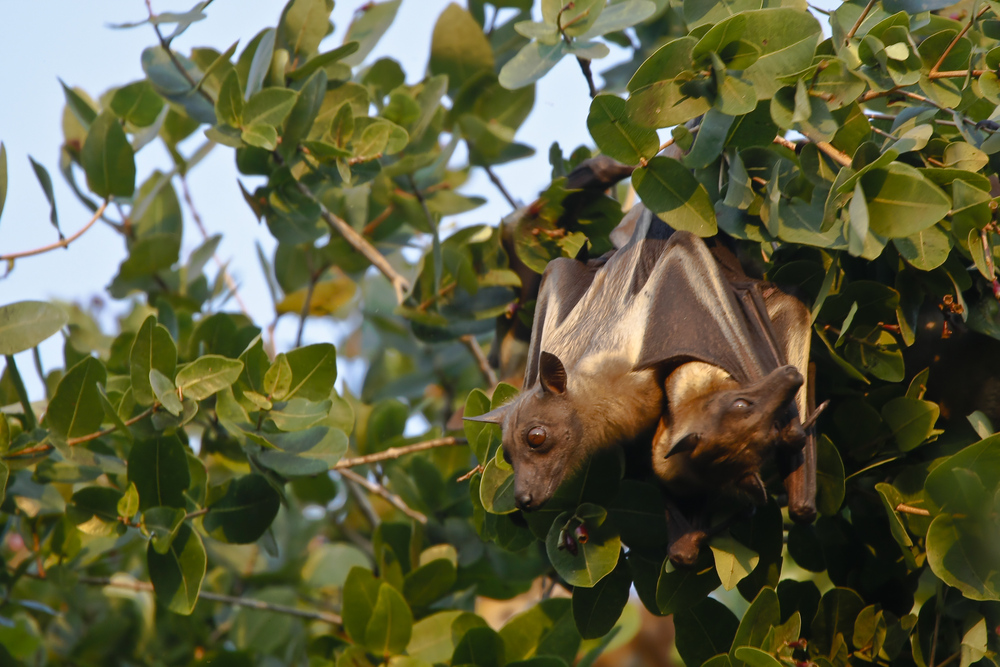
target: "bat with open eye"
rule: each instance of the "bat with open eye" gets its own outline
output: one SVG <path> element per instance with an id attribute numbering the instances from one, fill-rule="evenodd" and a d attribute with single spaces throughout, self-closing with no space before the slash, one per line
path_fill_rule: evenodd
<path id="1" fill-rule="evenodd" d="M 501 424 L 504 453 L 513 466 L 515 503 L 524 511 L 541 507 L 584 460 L 600 449 L 654 439 L 654 467 L 670 495 L 705 495 L 729 487 L 758 503 L 766 497 L 760 470 L 764 460 L 779 452 L 793 519 L 810 522 L 815 514 L 815 448 L 799 417 L 808 413 L 803 385 L 809 353 L 810 314 L 798 299 L 745 276 L 734 255 L 717 241 L 711 252 L 702 240 L 687 232 L 676 232 L 642 206 L 636 206 L 622 223 L 635 226 L 630 240 L 618 250 L 595 260 L 555 259 L 545 269 L 537 301 L 523 389 L 516 399 L 476 419 Z M 671 557 L 682 564 L 696 557 L 704 532 L 680 516 L 672 524 Z"/>

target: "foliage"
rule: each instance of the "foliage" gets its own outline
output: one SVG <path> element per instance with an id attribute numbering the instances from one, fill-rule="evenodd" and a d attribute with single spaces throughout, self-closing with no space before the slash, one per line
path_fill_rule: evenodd
<path id="1" fill-rule="evenodd" d="M 589 665 L 610 643 L 627 639 L 629 587 L 654 615 L 673 614 L 684 664 L 725 667 L 863 663 L 932 665 L 998 662 L 1000 611 L 1000 435 L 993 435 L 1000 315 L 995 191 L 1000 122 L 1000 7 L 930 0 L 845 1 L 829 15 L 830 38 L 802 1 L 542 0 L 534 22 L 529 0 L 475 0 L 446 8 L 434 31 L 427 77 L 409 86 L 400 62 L 367 57 L 394 17 L 400 0 L 364 4 L 339 47 L 327 48 L 333 0 L 290 0 L 278 20 L 239 48 L 174 51 L 169 42 L 209 13 L 207 2 L 125 27 L 153 29 L 159 43 L 140 54 L 145 78 L 95 96 L 67 87 L 61 172 L 98 220 L 118 228 L 129 251 L 107 291 L 132 309 L 109 336 L 78 306 L 19 301 L 0 307 L 0 350 L 7 362 L 0 388 L 0 559 L 0 657 L 5 664 L 472 665 Z M 797 285 L 812 308 L 818 400 L 833 403 L 819 422 L 819 510 L 816 524 L 787 527 L 777 497 L 714 538 L 695 569 L 675 570 L 666 559 L 664 504 L 659 489 L 612 451 L 593 458 L 540 512 L 517 513 L 496 426 L 452 419 L 482 414 L 514 394 L 478 362 L 498 318 L 530 322 L 532 302 L 519 300 L 514 260 L 539 273 L 553 257 L 606 252 L 622 206 L 609 196 L 572 206 L 564 175 L 591 152 L 550 150 L 554 178 L 537 202 L 507 221 L 513 244 L 488 224 L 440 235 L 442 218 L 478 207 L 483 199 L 458 192 L 470 173 L 534 153 L 514 137 L 534 105 L 534 83 L 565 55 L 578 57 L 584 76 L 610 49 L 597 38 L 625 47 L 632 58 L 604 72 L 605 90 L 594 99 L 587 124 L 599 152 L 635 166 L 631 184 L 641 200 L 676 228 L 737 238 L 746 260 L 775 282 Z M 240 172 L 263 179 L 244 199 L 279 242 L 274 257 L 260 257 L 277 313 L 346 318 L 356 328 L 347 341 L 278 351 L 260 324 L 227 308 L 233 289 L 224 269 L 208 275 L 218 236 L 181 258 L 183 220 L 174 184 L 217 144 L 232 150 Z M 539 576 L 561 582 L 574 596 L 542 600 L 496 630 L 474 611 L 476 596 L 506 599 L 527 591 Z M 31 404 L 13 357 L 62 331 L 65 367 L 47 374 L 45 401 Z M 174 173 L 136 174 L 135 153 L 162 141 L 176 164 Z M 366 371 L 360 396 L 334 390 L 338 358 L 360 358 Z M 48 170 L 32 163 L 52 206 L 51 222 L 59 229 Z M 0 146 L 0 212 L 7 193 L 7 157 Z M 671 127 L 674 156 L 663 153 L 656 130 Z M 208 142 L 188 155 L 181 142 L 200 133 Z M 405 428 L 415 414 L 431 425 L 420 436 Z M 116 203 L 117 221 L 95 200 Z M 464 141 L 469 162 L 454 158 Z"/>

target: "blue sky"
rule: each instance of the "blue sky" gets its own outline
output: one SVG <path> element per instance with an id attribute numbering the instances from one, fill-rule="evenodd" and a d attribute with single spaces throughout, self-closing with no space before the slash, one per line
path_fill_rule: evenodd
<path id="1" fill-rule="evenodd" d="M 29 166 L 28 154 L 51 172 L 61 226 L 67 237 L 89 221 L 90 212 L 78 203 L 58 172 L 63 95 L 59 80 L 81 87 L 96 98 L 107 89 L 141 79 L 140 53 L 157 40 L 149 26 L 114 31 L 107 25 L 139 20 L 147 16 L 143 1 L 69 2 L 63 0 L 34 0 L 29 3 L 7 3 L 0 26 L 0 91 L 0 138 L 8 153 L 9 191 L 0 222 L 0 254 L 38 247 L 59 240 L 49 221 L 49 206 Z M 239 193 L 233 150 L 219 146 L 189 176 L 192 199 L 210 233 L 223 233 L 219 254 L 241 286 L 239 290 L 253 318 L 263 327 L 273 318 L 273 308 L 256 259 L 255 242 L 260 241 L 270 255 L 275 244 L 264 226 L 259 226 Z M 123 303 L 110 301 L 104 291 L 125 255 L 123 240 L 112 230 L 99 223 L 68 248 L 18 261 L 14 271 L 0 282 L 0 305 L 27 299 L 74 301 L 86 306 L 95 296 L 105 300 L 105 330 L 112 331 L 113 315 L 123 310 Z M 573 59 L 566 59 L 539 83 L 534 111 L 517 136 L 519 140 L 540 149 L 535 157 L 496 169 L 514 197 L 527 202 L 550 180 L 546 149 L 555 140 L 566 150 L 590 141 L 585 122 L 589 107 L 586 85 Z M 260 28 L 276 25 L 284 0 L 216 0 L 207 8 L 208 19 L 193 25 L 174 45 L 182 53 L 197 45 L 223 49 L 238 39 L 244 45 Z M 442 0 L 403 0 L 399 15 L 368 60 L 389 56 L 401 61 L 411 83 L 421 80 L 425 72 L 433 23 L 449 2 Z M 486 206 L 444 222 L 448 225 L 487 222 L 495 225 L 510 209 L 480 169 L 475 171 L 463 191 L 489 198 Z M 340 43 L 354 11 L 365 2 L 339 0 L 332 15 L 337 30 L 322 46 L 327 49 Z M 167 153 L 153 143 L 136 156 L 140 180 L 156 168 L 171 168 Z M 44 396 L 28 351 L 16 357 L 33 400 Z M 62 338 L 56 335 L 40 347 L 45 370 L 62 366 Z M 306 331 L 306 342 L 330 340 L 335 332 L 331 323 L 313 319 Z M 292 346 L 297 322 L 290 316 L 283 317 L 276 336 L 279 350 Z M 182 258 L 199 244 L 202 239 L 185 207 L 185 239 Z M 195 2 L 152 1 L 155 12 L 187 10 Z M 203 140 L 198 136 L 186 146 L 189 154 Z M 614 62 L 614 55 L 595 67 L 597 72 Z M 252 191 L 253 180 L 243 178 Z"/>

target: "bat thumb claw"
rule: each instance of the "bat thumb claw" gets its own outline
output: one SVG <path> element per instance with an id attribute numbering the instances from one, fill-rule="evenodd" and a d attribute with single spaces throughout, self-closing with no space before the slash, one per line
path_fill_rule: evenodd
<path id="1" fill-rule="evenodd" d="M 808 418 L 803 425 L 803 429 L 807 430 L 813 427 L 818 418 L 828 406 L 830 402 L 829 400 L 825 401 L 816 408 Z"/>

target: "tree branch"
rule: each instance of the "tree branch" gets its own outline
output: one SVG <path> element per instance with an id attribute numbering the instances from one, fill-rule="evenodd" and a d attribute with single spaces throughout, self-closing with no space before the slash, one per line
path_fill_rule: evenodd
<path id="1" fill-rule="evenodd" d="M 302 183 L 296 179 L 295 183 L 298 190 L 319 207 L 323 219 L 332 230 L 340 234 L 352 247 L 358 251 L 375 266 L 391 283 L 395 291 L 398 303 L 403 303 L 406 294 L 410 289 L 410 283 L 392 267 L 386 258 L 367 240 L 345 221 L 329 211 L 323 203 Z M 279 165 L 285 166 L 283 158 L 276 151 L 271 154 Z"/>
<path id="2" fill-rule="evenodd" d="M 156 16 L 151 5 L 151 0 L 146 0 L 146 4 L 152 26 L 157 36 L 161 46 L 167 54 L 174 66 L 190 85 L 192 89 L 196 91 L 214 107 L 216 101 L 192 78 L 190 74 L 179 61 L 171 49 L 169 41 L 165 39 L 159 27 L 159 25 L 152 21 Z"/>
<path id="3" fill-rule="evenodd" d="M 577 57 L 577 61 L 579 64 L 580 68 L 586 79 L 588 86 L 589 94 L 592 99 L 596 97 L 598 93 L 593 78 L 591 67 L 591 61 L 588 59 Z"/>
<path id="4" fill-rule="evenodd" d="M 870 0 L 847 35 L 846 34 L 845 43 L 849 42 L 854 36 L 870 12 L 877 0 Z"/>
<path id="5" fill-rule="evenodd" d="M 72 235 L 52 244 L 31 250 L 18 252 L 5 255 L 0 255 L 0 261 L 12 261 L 20 258 L 42 254 L 49 251 L 60 248 L 64 248 L 81 236 L 87 231 L 100 219 L 109 203 L 106 199 L 95 213 L 89 222 L 82 228 Z"/>
<path id="6" fill-rule="evenodd" d="M 895 511 L 908 514 L 927 517 L 931 516 L 931 514 L 927 509 L 919 508 L 900 503 L 895 507 Z"/>
<path id="7" fill-rule="evenodd" d="M 425 515 L 411 508 L 398 496 L 379 484 L 370 481 L 365 477 L 356 473 L 351 470 L 345 468 L 340 470 L 340 474 L 349 480 L 363 487 L 371 493 L 378 495 L 409 517 L 417 521 L 422 524 L 426 524 L 429 521 Z"/>
<path id="8" fill-rule="evenodd" d="M 479 343 L 475 337 L 471 335 L 465 335 L 460 337 L 460 341 L 470 350 L 487 382 L 492 388 L 499 383 L 496 374 L 490 364 Z"/>
<path id="9" fill-rule="evenodd" d="M 939 68 L 958 42 L 968 31 L 977 20 L 991 8 L 988 4 L 973 17 L 969 21 L 964 27 L 953 39 L 929 71 L 929 77 L 934 78 L 935 73 L 937 73 Z"/>
<path id="10" fill-rule="evenodd" d="M 3 455 L 4 460 L 20 458 L 21 457 L 41 453 L 46 453 L 54 449 L 54 445 L 50 444 L 41 444 L 36 446 L 27 448 Z M 73 446 L 99 438 L 110 434 L 116 431 L 118 427 L 112 427 L 100 431 L 66 440 L 66 446 Z M 125 426 L 130 426 L 151 415 L 159 404 L 155 403 L 150 408 L 124 422 Z"/>
<path id="11" fill-rule="evenodd" d="M 817 146 L 817 148 L 840 165 L 849 167 L 852 163 L 851 157 L 840 151 L 834 147 L 828 142 L 822 141 L 811 142 Z M 796 150 L 796 144 L 785 138 L 777 135 L 772 142 L 793 151 Z"/>
<path id="12" fill-rule="evenodd" d="M 252 320 L 248 310 L 242 299 L 238 290 L 238 286 L 217 254 L 213 252 L 213 259 L 222 275 L 224 281 L 226 285 L 232 293 L 242 313 Z M 210 237 L 200 215 L 195 206 L 184 174 L 180 172 L 179 176 L 181 183 L 183 196 L 192 215 L 192 217 L 202 236 L 206 240 Z"/>
<path id="13" fill-rule="evenodd" d="M 518 207 L 517 203 L 495 173 L 490 166 L 486 165 L 484 169 L 492 183 L 495 185 L 502 195 L 511 206 L 515 211 Z"/>
<path id="14" fill-rule="evenodd" d="M 329 612 L 318 612 L 302 610 L 292 607 L 270 603 L 255 599 L 232 596 L 201 591 L 198 596 L 200 600 L 224 603 L 230 605 L 284 614 L 301 618 L 320 621 L 335 625 L 341 626 L 343 621 L 340 615 Z M 78 581 L 89 585 L 102 586 L 140 592 L 154 592 L 153 584 L 138 581 L 134 582 L 118 580 L 107 577 L 95 577 L 81 576 Z"/>
<path id="15" fill-rule="evenodd" d="M 387 460 L 396 459 L 408 454 L 440 447 L 467 444 L 467 439 L 450 436 L 430 440 L 405 446 L 390 448 L 380 452 L 341 460 L 331 467 L 332 470 L 340 470 Z"/>

